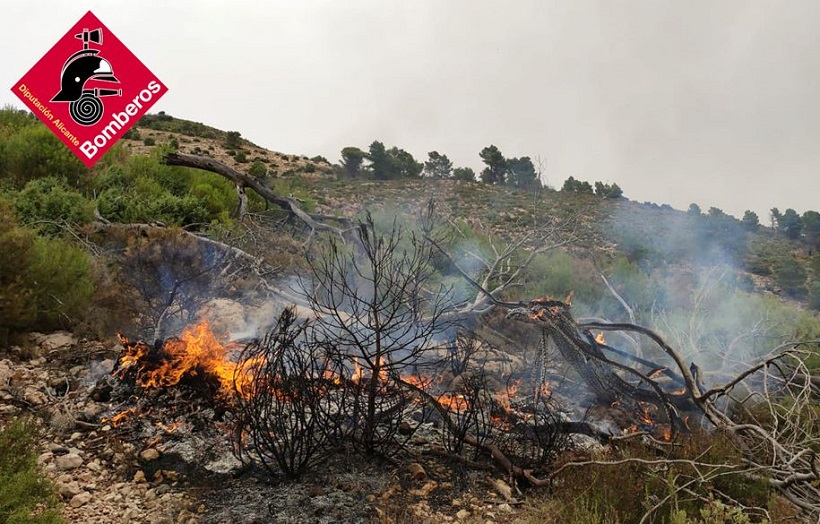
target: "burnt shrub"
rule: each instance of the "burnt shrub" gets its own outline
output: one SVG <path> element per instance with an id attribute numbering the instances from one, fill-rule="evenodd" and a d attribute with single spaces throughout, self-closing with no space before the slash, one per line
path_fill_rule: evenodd
<path id="1" fill-rule="evenodd" d="M 311 343 L 308 324 L 297 320 L 294 307 L 282 311 L 275 327 L 261 340 L 249 344 L 242 352 L 234 378 L 236 394 L 236 404 L 234 417 L 235 453 L 246 464 L 259 465 L 271 474 L 283 473 L 289 478 L 296 478 L 325 458 L 331 448 L 332 437 L 340 435 L 333 429 L 339 427 L 332 417 L 333 409 L 326 409 L 334 404 L 329 398 L 337 393 L 332 389 L 334 373 L 326 366 L 319 344 Z"/>

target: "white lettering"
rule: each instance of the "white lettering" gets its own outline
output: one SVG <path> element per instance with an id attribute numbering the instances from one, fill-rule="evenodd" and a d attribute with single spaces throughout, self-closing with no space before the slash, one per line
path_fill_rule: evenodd
<path id="1" fill-rule="evenodd" d="M 88 141 L 84 141 L 80 147 L 80 150 L 90 159 L 94 157 L 97 154 L 98 148 L 93 145 Z"/>

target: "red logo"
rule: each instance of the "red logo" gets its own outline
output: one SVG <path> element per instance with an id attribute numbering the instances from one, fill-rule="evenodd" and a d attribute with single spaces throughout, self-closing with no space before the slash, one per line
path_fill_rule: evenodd
<path id="1" fill-rule="evenodd" d="M 88 167 L 96 163 L 103 155 L 168 90 L 89 10 L 11 89 L 35 115 L 39 117 Z"/>

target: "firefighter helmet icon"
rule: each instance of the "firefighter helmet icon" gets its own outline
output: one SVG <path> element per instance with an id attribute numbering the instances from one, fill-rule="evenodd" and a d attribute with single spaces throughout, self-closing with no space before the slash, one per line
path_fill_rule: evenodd
<path id="1" fill-rule="evenodd" d="M 86 83 L 90 80 L 119 83 L 118 79 L 114 76 L 112 67 L 109 61 L 99 56 L 100 50 L 96 49 L 89 49 L 89 43 L 102 44 L 103 37 L 101 29 L 89 30 L 85 29 L 74 37 L 83 41 L 83 49 L 70 56 L 66 61 L 61 72 L 61 90 L 52 98 L 51 102 L 69 102 L 69 114 L 76 123 L 85 126 L 92 126 L 102 118 L 104 107 L 100 98 L 106 96 L 122 96 L 122 89 L 116 89 L 86 88 Z"/>

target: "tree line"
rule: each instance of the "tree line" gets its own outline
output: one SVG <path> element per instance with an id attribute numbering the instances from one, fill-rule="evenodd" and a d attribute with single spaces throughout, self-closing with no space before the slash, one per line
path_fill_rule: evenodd
<path id="1" fill-rule="evenodd" d="M 455 167 L 447 155 L 436 151 L 429 152 L 426 162 L 419 162 L 408 152 L 395 146 L 388 149 L 381 141 L 372 141 L 367 151 L 353 145 L 341 149 L 341 162 L 338 167 L 339 174 L 351 177 L 371 177 L 378 180 L 386 180 L 419 177 L 473 181 L 478 180 L 475 171 L 468 167 Z M 529 156 L 506 158 L 496 145 L 490 145 L 480 151 L 479 156 L 486 167 L 478 175 L 479 180 L 487 184 L 530 188 L 541 187 L 540 171 Z"/>

